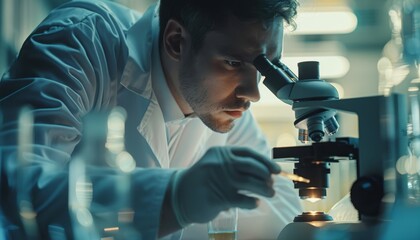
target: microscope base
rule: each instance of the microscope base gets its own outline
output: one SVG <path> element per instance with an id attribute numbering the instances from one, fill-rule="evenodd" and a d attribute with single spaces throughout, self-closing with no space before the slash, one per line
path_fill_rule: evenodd
<path id="1" fill-rule="evenodd" d="M 299 240 L 303 239 L 308 240 L 340 240 L 344 239 L 349 240 L 356 240 L 367 239 L 371 240 L 378 239 L 380 234 L 380 231 L 382 224 L 371 224 L 359 222 L 321 222 L 296 222 L 288 224 L 280 233 L 277 240 Z"/>

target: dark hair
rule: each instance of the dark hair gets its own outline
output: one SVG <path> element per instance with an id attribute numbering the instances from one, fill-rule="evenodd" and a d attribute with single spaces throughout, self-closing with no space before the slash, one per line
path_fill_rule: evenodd
<path id="1" fill-rule="evenodd" d="M 195 50 L 199 49 L 206 33 L 225 21 L 230 14 L 242 20 L 262 20 L 260 21 L 270 20 L 279 17 L 285 20 L 288 25 L 295 27 L 295 23 L 293 20 L 297 12 L 297 8 L 298 4 L 297 0 L 160 0 L 159 17 L 160 15 L 160 39 L 162 39 L 163 32 L 169 19 L 175 19 L 185 26 L 192 36 L 193 46 Z"/>

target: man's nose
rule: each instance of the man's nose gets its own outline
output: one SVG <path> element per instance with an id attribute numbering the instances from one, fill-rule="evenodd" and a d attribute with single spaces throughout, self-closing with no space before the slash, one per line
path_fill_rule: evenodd
<path id="1" fill-rule="evenodd" d="M 247 72 L 243 77 L 241 81 L 236 90 L 236 97 L 239 98 L 252 102 L 256 102 L 260 100 L 260 94 L 258 86 L 261 76 L 261 74 L 255 69 L 251 71 L 247 71 Z"/>

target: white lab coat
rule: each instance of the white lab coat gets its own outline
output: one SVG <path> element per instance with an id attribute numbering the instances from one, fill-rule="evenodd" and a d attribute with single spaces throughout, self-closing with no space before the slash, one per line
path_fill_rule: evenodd
<path id="1" fill-rule="evenodd" d="M 34 207 L 39 214 L 39 221 L 66 229 L 69 216 L 56 213 L 57 209 L 66 209 L 66 170 L 72 154 L 80 140 L 81 132 L 81 117 L 91 110 L 105 109 L 118 105 L 127 109 L 126 134 L 126 148 L 133 155 L 138 167 L 132 174 L 132 207 L 135 212 L 134 224 L 141 232 L 144 239 L 156 239 L 163 195 L 174 168 L 188 167 L 198 160 L 210 146 L 223 145 L 239 145 L 251 147 L 269 156 L 270 149 L 250 112 L 246 112 L 229 134 L 216 133 L 207 128 L 198 118 L 184 118 L 166 86 L 160 63 L 157 44 L 158 30 L 158 20 L 155 7 L 150 8 L 143 15 L 113 3 L 89 1 L 72 1 L 53 11 L 30 36 L 23 46 L 20 55 L 0 82 L 0 110 L 6 113 L 0 134 L 2 141 L 2 174 L 8 178 L 1 185 L 7 184 L 7 189 L 17 190 L 13 176 L 18 166 L 14 160 L 16 155 L 16 121 L 19 108 L 31 103 L 35 120 L 34 126 L 35 136 L 33 151 L 36 156 L 30 159 L 33 167 L 28 170 L 28 188 L 35 192 Z M 282 228 L 300 212 L 300 204 L 291 182 L 279 177 L 275 182 L 277 193 L 270 203 L 264 202 L 257 210 L 241 212 L 239 223 L 239 239 L 274 239 Z M 117 195 L 114 191 L 117 178 L 111 169 L 97 168 L 91 174 L 95 202 L 105 208 L 114 208 L 106 206 Z M 192 226 L 185 231 L 184 239 L 204 239 L 206 232 L 203 226 Z M 14 206 L 13 198 L 2 198 L 2 205 Z M 109 227 L 118 220 L 116 216 L 109 218 Z M 11 193 L 1 191 L 6 196 Z M 14 217 L 9 214 L 12 222 Z"/>

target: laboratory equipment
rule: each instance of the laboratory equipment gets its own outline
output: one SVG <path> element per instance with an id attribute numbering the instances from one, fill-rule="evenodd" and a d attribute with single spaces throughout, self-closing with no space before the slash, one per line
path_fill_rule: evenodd
<path id="1" fill-rule="evenodd" d="M 391 69 L 393 78 L 387 78 L 387 89 L 384 91 L 394 92 L 398 92 L 405 95 L 408 101 L 408 117 L 409 155 L 400 159 L 397 165 L 398 172 L 406 178 L 403 183 L 408 189 L 405 201 L 403 201 L 395 207 L 394 211 L 390 213 L 393 222 L 388 223 L 383 229 L 382 239 L 386 240 L 397 239 L 420 239 L 420 225 L 419 221 L 420 211 L 420 173 L 418 168 L 420 159 L 420 117 L 419 113 L 420 91 L 420 1 L 416 0 L 392 0 L 389 12 L 393 33 L 392 41 L 398 45 L 398 59 L 395 60 Z M 392 81 L 396 79 L 402 80 L 400 82 Z M 385 53 L 384 58 L 388 57 Z M 400 78 L 396 77 L 400 74 Z"/>
<path id="2" fill-rule="evenodd" d="M 137 231 L 133 225 L 134 213 L 131 202 L 131 190 L 130 174 L 135 168 L 135 162 L 133 158 L 125 149 L 124 138 L 126 113 L 124 109 L 120 107 L 116 107 L 109 111 L 93 111 L 87 114 L 83 118 L 83 135 L 80 147 L 73 158 L 69 168 L 69 208 L 71 215 L 74 239 L 142 239 L 141 233 Z M 96 177 L 91 170 L 96 168 L 105 168 L 113 172 L 112 178 L 115 183 L 113 187 L 118 198 L 109 197 L 106 201 L 106 205 L 100 200 L 95 202 L 93 198 L 93 193 L 96 186 L 92 180 Z"/>
<path id="3" fill-rule="evenodd" d="M 0 240 L 4 234 L 6 239 L 98 239 L 102 238 L 125 239 L 142 239 L 140 232 L 135 229 L 133 222 L 135 212 L 131 209 L 130 172 L 135 169 L 135 163 L 132 157 L 125 150 L 124 142 L 125 114 L 121 108 L 115 108 L 108 112 L 91 112 L 83 118 L 84 124 L 82 140 L 69 165 L 68 176 L 68 205 L 69 209 L 57 207 L 51 204 L 52 211 L 64 210 L 53 214 L 67 214 L 68 209 L 71 223 L 66 225 L 52 224 L 43 222 L 37 209 L 37 203 L 31 195 L 29 185 L 35 181 L 30 168 L 36 165 L 32 161 L 34 140 L 34 119 L 31 107 L 23 107 L 19 113 L 17 138 L 18 150 L 16 165 L 12 172 L 8 172 L 8 177 L 14 181 L 16 191 L 9 189 L 2 189 L 5 193 L 9 193 L 8 199 L 4 200 L 0 217 Z M 109 189 L 119 197 L 108 196 L 95 202 L 94 195 L 95 183 L 94 179 L 98 177 L 94 171 L 100 168 L 108 169 L 110 181 L 115 182 Z M 44 169 L 48 174 L 60 171 L 60 167 L 52 166 L 45 166 Z M 10 197 L 11 194 L 16 194 L 16 197 Z M 106 205 L 102 203 L 105 199 Z"/>
<path id="4" fill-rule="evenodd" d="M 358 158 L 358 143 L 357 139 L 351 138 L 338 138 L 334 141 L 313 143 L 312 145 L 308 145 L 295 147 L 289 147 L 273 148 L 273 158 L 277 160 L 296 161 L 295 166 L 294 173 L 300 176 L 303 176 L 309 180 L 309 182 L 300 182 L 294 181 L 295 188 L 299 189 L 299 198 L 313 202 L 315 202 L 326 197 L 329 184 L 330 164 L 335 163 L 342 159 L 357 160 Z M 320 211 L 312 211 L 310 212 L 305 212 L 295 217 L 294 222 L 322 221 L 333 221 L 332 217 L 325 213 Z"/>
<path id="5" fill-rule="evenodd" d="M 231 208 L 221 212 L 212 220 L 207 224 L 208 234 L 208 240 L 237 240 L 238 230 L 238 208 Z"/>
<path id="6" fill-rule="evenodd" d="M 263 84 L 281 100 L 288 104 L 293 104 L 297 102 L 317 100 L 330 100 L 339 98 L 337 90 L 329 83 L 319 79 L 319 63 L 314 61 L 302 62 L 298 64 L 299 68 L 299 81 L 297 81 L 298 77 L 285 65 L 278 61 L 273 64 L 263 54 L 256 57 L 254 64 L 257 69 L 265 78 Z M 339 125 L 335 117 L 335 109 L 311 108 L 295 109 L 295 120 L 294 124 L 299 130 L 299 139 L 303 142 L 307 142 L 309 138 L 316 142 L 321 141 L 325 134 L 330 135 L 334 134 L 338 130 Z"/>
<path id="7" fill-rule="evenodd" d="M 336 157 L 341 158 L 355 159 L 357 163 L 357 178 L 351 189 L 351 199 L 354 206 L 359 212 L 360 221 L 352 223 L 337 223 L 329 216 L 321 212 L 305 212 L 301 215 L 296 217 L 294 222 L 286 226 L 280 234 L 278 239 L 344 239 L 367 239 L 377 239 L 382 225 L 387 218 L 387 214 L 397 202 L 404 198 L 406 192 L 403 177 L 395 172 L 395 164 L 398 159 L 406 154 L 407 146 L 407 126 L 405 97 L 400 94 L 391 94 L 387 96 L 376 96 L 346 99 L 338 99 L 338 95 L 333 86 L 325 81 L 319 79 L 318 63 L 314 62 L 299 63 L 299 79 L 284 70 L 285 66 L 278 63 L 272 63 L 263 55 L 259 55 L 254 62 L 255 66 L 265 77 L 264 84 L 281 100 L 292 105 L 296 120 L 294 124 L 301 132 L 307 131 L 309 138 L 313 140 L 313 145 L 273 149 L 273 158 L 292 158 L 296 161 L 294 173 L 309 179 L 311 183 L 295 183 L 295 187 L 299 188 L 299 194 L 303 199 L 320 198 L 325 197 L 328 184 L 329 164 L 336 161 Z M 339 126 L 335 118 L 336 111 L 344 111 L 358 114 L 359 139 L 339 138 L 335 141 L 321 142 L 324 135 L 335 133 Z M 337 238 L 337 235 L 322 234 L 327 231 L 348 235 Z"/>

